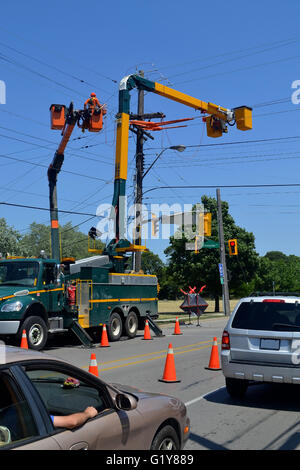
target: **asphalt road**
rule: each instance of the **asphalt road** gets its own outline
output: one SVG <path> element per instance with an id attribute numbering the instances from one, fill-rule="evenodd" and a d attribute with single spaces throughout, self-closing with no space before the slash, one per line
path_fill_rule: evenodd
<path id="1" fill-rule="evenodd" d="M 223 318 L 200 321 L 200 328 L 193 320 L 193 325 L 180 325 L 182 335 L 173 335 L 175 325 L 163 326 L 164 337 L 157 337 L 151 332 L 153 340 L 145 341 L 141 330 L 136 338 L 112 343 L 106 348 L 96 347 L 92 349 L 83 348 L 75 342 L 60 346 L 62 339 L 49 342 L 46 352 L 88 370 L 91 353 L 95 353 L 100 377 L 108 382 L 132 385 L 146 391 L 170 394 L 179 398 L 186 404 L 191 421 L 191 434 L 184 450 L 247 450 L 261 450 L 282 449 L 291 450 L 300 447 L 300 424 L 299 417 L 300 405 L 298 386 L 270 385 L 254 385 L 249 387 L 246 397 L 243 401 L 234 400 L 229 397 L 224 386 L 223 371 L 207 370 L 213 342 L 213 337 L 217 337 L 219 343 L 227 319 Z M 158 381 L 163 375 L 169 343 L 173 345 L 176 374 L 179 383 L 166 383 Z"/>

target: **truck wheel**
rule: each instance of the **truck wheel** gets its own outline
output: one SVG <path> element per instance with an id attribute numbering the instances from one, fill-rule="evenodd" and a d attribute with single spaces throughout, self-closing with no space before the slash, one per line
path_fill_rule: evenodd
<path id="1" fill-rule="evenodd" d="M 43 349 L 47 341 L 48 333 L 47 327 L 44 321 L 41 317 L 37 316 L 31 316 L 26 318 L 21 327 L 20 334 L 25 328 L 26 332 L 27 340 L 29 349 L 38 350 Z"/>
<path id="2" fill-rule="evenodd" d="M 136 335 L 138 328 L 138 319 L 136 313 L 133 311 L 131 311 L 126 318 L 125 323 L 125 327 L 126 335 L 130 338 L 134 338 Z"/>
<path id="3" fill-rule="evenodd" d="M 122 321 L 120 316 L 117 312 L 113 312 L 110 317 L 108 324 L 107 331 L 109 339 L 111 342 L 118 341 L 120 338 L 122 334 Z"/>

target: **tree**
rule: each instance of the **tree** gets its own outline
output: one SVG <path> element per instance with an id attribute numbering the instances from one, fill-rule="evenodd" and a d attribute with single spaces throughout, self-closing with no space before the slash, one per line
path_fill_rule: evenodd
<path id="1" fill-rule="evenodd" d="M 5 218 L 0 218 L 0 251 L 2 254 L 2 256 L 11 255 L 18 255 L 19 253 L 18 247 L 18 243 L 22 235 L 16 230 L 14 228 L 7 225 Z"/>
<path id="2" fill-rule="evenodd" d="M 265 257 L 272 261 L 277 261 L 281 260 L 285 261 L 287 259 L 287 255 L 279 251 L 270 251 L 265 254 Z"/>
<path id="3" fill-rule="evenodd" d="M 164 267 L 164 264 L 158 255 L 149 250 L 142 253 L 142 270 L 143 270 L 145 274 L 150 274 L 159 276 L 162 272 Z"/>
<path id="4" fill-rule="evenodd" d="M 300 257 L 293 255 L 287 256 L 280 252 L 268 252 L 265 256 L 260 258 L 255 284 L 255 290 L 263 292 L 280 292 L 278 291 L 287 292 L 300 292 Z M 277 253 L 274 257 L 273 253 Z"/>
<path id="5" fill-rule="evenodd" d="M 219 312 L 219 298 L 222 292 L 218 266 L 220 259 L 219 250 L 215 249 L 203 248 L 197 253 L 185 249 L 185 244 L 188 240 L 184 237 L 178 240 L 174 236 L 170 238 L 170 246 L 165 250 L 168 260 L 167 273 L 173 280 L 174 289 L 173 294 L 177 296 L 181 287 L 184 289 L 189 285 L 196 286 L 198 291 L 203 285 L 207 285 L 203 292 L 212 296 L 215 300 L 215 310 Z M 253 278 L 258 265 L 259 256 L 255 251 L 255 240 L 253 234 L 236 225 L 233 218 L 229 212 L 229 204 L 223 200 L 222 205 L 223 226 L 224 230 L 225 248 L 228 255 L 228 247 L 225 241 L 235 237 L 238 241 L 238 256 L 227 256 L 227 267 L 231 275 L 229 286 L 231 294 L 237 295 L 241 284 L 247 285 Z M 212 233 L 210 239 L 218 242 L 217 200 L 204 195 L 201 200 L 207 212 L 211 212 L 212 216 Z"/>

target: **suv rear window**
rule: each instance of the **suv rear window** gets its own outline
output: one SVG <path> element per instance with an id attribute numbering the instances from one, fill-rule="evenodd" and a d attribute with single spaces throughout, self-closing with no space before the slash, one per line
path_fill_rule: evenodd
<path id="1" fill-rule="evenodd" d="M 231 328 L 255 330 L 276 331 L 280 330 L 287 331 L 300 331 L 300 304 L 296 303 L 264 302 L 243 302 L 239 307 L 234 317 Z"/>

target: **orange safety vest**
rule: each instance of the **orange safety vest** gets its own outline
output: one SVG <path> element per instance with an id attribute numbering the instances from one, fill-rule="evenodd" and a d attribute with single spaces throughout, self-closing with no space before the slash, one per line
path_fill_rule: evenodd
<path id="1" fill-rule="evenodd" d="M 90 108 L 94 108 L 96 105 L 100 107 L 101 107 L 101 105 L 98 99 L 96 98 L 98 97 L 92 97 L 88 98 L 84 104 L 84 108 L 88 104 Z"/>

